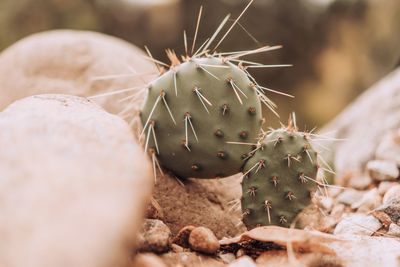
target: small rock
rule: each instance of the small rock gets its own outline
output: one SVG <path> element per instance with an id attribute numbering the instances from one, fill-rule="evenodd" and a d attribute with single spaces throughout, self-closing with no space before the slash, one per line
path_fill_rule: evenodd
<path id="1" fill-rule="evenodd" d="M 187 248 L 189 248 L 189 237 L 192 230 L 196 228 L 195 226 L 185 226 L 179 231 L 177 235 L 173 238 L 172 243 L 179 245 L 182 247 Z"/>
<path id="2" fill-rule="evenodd" d="M 355 203 L 360 200 L 363 196 L 365 192 L 352 189 L 348 189 L 343 192 L 337 197 L 337 201 L 340 203 L 346 204 L 347 205 L 351 205 L 354 203 Z"/>
<path id="3" fill-rule="evenodd" d="M 239 258 L 245 256 L 246 254 L 245 250 L 243 248 L 239 248 L 241 249 L 237 250 L 236 254 L 236 258 Z"/>
<path id="4" fill-rule="evenodd" d="M 151 201 L 147 208 L 146 214 L 146 218 L 151 219 L 155 219 L 162 220 L 164 216 L 162 209 L 158 203 L 154 198 L 151 198 Z"/>
<path id="5" fill-rule="evenodd" d="M 383 212 L 389 216 L 392 222 L 397 223 L 399 222 L 400 216 L 400 198 L 395 198 L 397 199 L 392 199 L 378 208 L 373 211 L 378 213 L 380 212 Z"/>
<path id="6" fill-rule="evenodd" d="M 220 252 L 219 257 L 224 263 L 228 264 L 235 260 L 236 258 L 234 254 L 232 253 L 221 253 Z"/>
<path id="7" fill-rule="evenodd" d="M 377 159 L 386 160 L 390 160 L 395 161 L 396 164 L 400 166 L 400 129 L 395 132 L 392 132 L 385 135 L 382 139 L 382 140 L 378 146 L 376 152 L 376 157 Z"/>
<path id="8" fill-rule="evenodd" d="M 395 162 L 390 161 L 376 160 L 372 160 L 367 163 L 367 171 L 368 171 L 371 178 L 377 181 L 392 181 L 396 180 L 399 176 L 399 170 Z"/>
<path id="9" fill-rule="evenodd" d="M 393 199 L 400 199 L 400 185 L 398 184 L 395 185 L 387 190 L 388 191 L 384 194 L 383 201 L 384 204 L 387 203 Z"/>
<path id="10" fill-rule="evenodd" d="M 136 255 L 131 265 L 133 267 L 167 267 L 165 263 L 163 262 L 161 258 L 154 254 L 150 253 L 142 253 L 144 254 L 140 254 Z"/>
<path id="11" fill-rule="evenodd" d="M 398 183 L 396 182 L 382 181 L 384 182 L 379 183 L 378 190 L 379 194 L 383 196 L 390 188 L 396 185 L 398 185 Z"/>
<path id="12" fill-rule="evenodd" d="M 257 267 L 257 266 L 253 260 L 253 259 L 248 256 L 243 256 L 234 261 L 229 264 L 228 267 Z"/>
<path id="13" fill-rule="evenodd" d="M 358 201 L 352 204 L 351 207 L 353 209 L 358 209 L 359 212 L 368 212 L 374 209 L 380 205 L 381 203 L 381 197 L 378 192 L 378 188 L 373 188 L 364 194 L 362 198 Z"/>
<path id="14" fill-rule="evenodd" d="M 139 251 L 153 252 L 158 253 L 162 253 L 168 251 L 170 247 L 171 236 L 171 232 L 169 228 L 162 221 L 153 219 L 146 219 L 142 229 L 140 246 L 139 247 Z"/>
<path id="15" fill-rule="evenodd" d="M 347 217 L 342 219 L 338 224 L 335 229 L 333 233 L 335 235 L 367 235 L 371 236 L 373 234 L 382 227 L 380 221 L 371 215 L 353 214 Z"/>
<path id="16" fill-rule="evenodd" d="M 332 210 L 333 206 L 333 199 L 329 197 L 324 197 L 319 200 L 319 202 L 320 206 L 326 211 L 330 212 Z"/>
<path id="17" fill-rule="evenodd" d="M 173 243 L 172 245 L 171 243 L 171 250 L 176 253 L 184 252 L 184 248 L 178 245 Z"/>
<path id="18" fill-rule="evenodd" d="M 166 253 L 161 256 L 164 261 L 168 266 L 179 267 L 191 267 L 195 266 L 208 267 L 208 266 L 213 267 L 222 267 L 226 266 L 223 262 L 218 259 L 211 257 L 207 255 L 202 255 L 195 252 L 184 252 L 178 253 L 168 252 L 170 253 Z"/>
<path id="19" fill-rule="evenodd" d="M 391 236 L 398 237 L 400 237 L 400 226 L 396 224 L 392 223 L 389 226 L 389 228 L 387 234 Z"/>
<path id="20" fill-rule="evenodd" d="M 364 176 L 358 176 L 351 178 L 349 182 L 349 186 L 355 189 L 359 190 L 363 190 L 367 188 L 372 182 L 372 181 L 371 177 L 367 175 L 362 175 Z"/>
<path id="21" fill-rule="evenodd" d="M 190 248 L 191 248 L 196 251 L 205 253 L 209 254 L 213 254 L 216 253 L 220 246 L 218 240 L 214 234 L 211 230 L 205 227 L 197 227 L 191 231 L 189 238 L 189 242 Z"/>

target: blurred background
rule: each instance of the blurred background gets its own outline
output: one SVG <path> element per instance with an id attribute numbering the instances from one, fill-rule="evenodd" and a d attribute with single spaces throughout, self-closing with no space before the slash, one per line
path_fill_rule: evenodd
<path id="1" fill-rule="evenodd" d="M 274 95 L 269 95 L 279 106 L 278 110 L 284 123 L 290 111 L 296 111 L 300 128 L 320 127 L 331 119 L 359 94 L 395 68 L 399 64 L 400 52 L 400 0 L 256 0 L 246 14 L 220 47 L 220 51 L 229 51 L 253 49 L 265 45 L 283 45 L 283 49 L 247 58 L 267 64 L 294 64 L 291 68 L 261 69 L 252 72 L 262 85 L 294 95 L 295 99 Z M 249 1 L 246 0 L 0 0 L 0 51 L 20 39 L 35 32 L 53 29 L 67 28 L 98 31 L 122 38 L 142 48 L 147 45 L 155 57 L 166 61 L 165 48 L 172 48 L 178 53 L 183 53 L 183 30 L 187 30 L 189 43 L 192 41 L 199 8 L 203 4 L 203 18 L 199 30 L 198 45 L 213 33 L 226 14 L 231 13 L 234 20 Z M 278 121 L 268 112 L 267 123 L 276 127 Z"/>

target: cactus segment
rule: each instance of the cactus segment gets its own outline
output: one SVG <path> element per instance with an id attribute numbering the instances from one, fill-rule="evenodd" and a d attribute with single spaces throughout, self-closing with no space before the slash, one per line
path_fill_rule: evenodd
<path id="1" fill-rule="evenodd" d="M 254 154 L 246 163 L 243 169 L 244 175 L 242 185 L 242 197 L 241 202 L 243 213 L 243 223 L 250 229 L 258 226 L 267 225 L 276 225 L 288 227 L 293 223 L 297 215 L 306 207 L 311 203 L 311 198 L 317 187 L 315 180 L 318 168 L 317 159 L 317 154 L 310 145 L 307 134 L 298 131 L 290 125 L 289 127 L 270 131 L 259 144 L 259 148 Z"/>
<path id="2" fill-rule="evenodd" d="M 249 146 L 235 145 L 229 142 L 255 142 L 262 123 L 261 104 L 257 88 L 243 69 L 223 58 L 212 56 L 205 57 L 193 57 L 182 63 L 175 65 L 150 84 L 147 98 L 141 112 L 141 119 L 144 126 L 142 136 L 146 134 L 145 148 L 156 151 L 158 160 L 162 166 L 170 170 L 178 176 L 185 178 L 189 177 L 204 178 L 225 177 L 239 172 L 244 163 L 242 157 L 249 152 Z"/>

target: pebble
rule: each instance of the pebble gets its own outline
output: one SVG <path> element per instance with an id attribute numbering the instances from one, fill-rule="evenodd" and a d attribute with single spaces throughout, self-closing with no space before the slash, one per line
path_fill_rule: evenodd
<path id="1" fill-rule="evenodd" d="M 397 165 L 400 165 L 400 129 L 396 132 L 394 132 L 386 134 L 382 139 L 382 140 L 378 146 L 376 152 L 376 158 L 378 159 L 387 160 L 391 160 L 395 161 Z"/>
<path id="2" fill-rule="evenodd" d="M 257 267 L 257 266 L 253 260 L 253 259 L 248 256 L 242 256 L 229 264 L 228 267 Z"/>
<path id="3" fill-rule="evenodd" d="M 360 191 L 353 189 L 349 189 L 344 191 L 339 195 L 338 194 L 337 201 L 340 203 L 348 205 L 353 205 L 351 204 L 355 203 L 360 200 L 363 196 L 365 192 L 364 191 Z"/>
<path id="4" fill-rule="evenodd" d="M 400 185 L 398 184 L 396 184 L 388 189 L 386 193 L 384 194 L 383 201 L 384 204 L 388 203 L 393 199 L 400 199 Z"/>
<path id="5" fill-rule="evenodd" d="M 324 197 L 319 200 L 319 202 L 320 206 L 326 211 L 330 212 L 332 210 L 333 206 L 333 199 L 329 197 Z"/>
<path id="6" fill-rule="evenodd" d="M 372 182 L 372 181 L 371 177 L 367 175 L 362 175 L 364 176 L 358 176 L 351 178 L 349 182 L 349 186 L 355 189 L 359 190 L 363 190 L 368 188 L 368 187 Z"/>
<path id="7" fill-rule="evenodd" d="M 147 207 L 146 214 L 146 218 L 151 219 L 157 219 L 162 220 L 164 217 L 163 211 L 161 207 L 158 203 L 154 198 L 151 198 L 151 202 L 150 203 Z"/>
<path id="8" fill-rule="evenodd" d="M 171 243 L 171 250 L 176 253 L 184 252 L 184 248 L 178 245 L 173 243 L 172 245 Z"/>
<path id="9" fill-rule="evenodd" d="M 200 252 L 208 254 L 213 254 L 217 252 L 219 250 L 220 246 L 218 240 L 214 234 L 209 228 L 203 227 L 197 227 L 191 231 L 189 238 L 189 242 L 190 248 L 198 252 Z"/>
<path id="10" fill-rule="evenodd" d="M 196 228 L 195 226 L 190 226 L 192 225 L 183 227 L 173 239 L 172 242 L 173 243 L 185 248 L 189 248 L 189 237 L 192 230 Z"/>
<path id="11" fill-rule="evenodd" d="M 399 170 L 395 162 L 390 161 L 376 160 L 372 160 L 367 163 L 367 167 L 366 167 L 369 174 L 372 179 L 378 181 L 392 181 L 396 180 L 399 176 Z"/>
<path id="12" fill-rule="evenodd" d="M 387 234 L 391 236 L 398 237 L 400 237 L 400 226 L 394 223 L 391 223 L 389 226 L 389 228 Z"/>
<path id="13" fill-rule="evenodd" d="M 389 216 L 392 222 L 397 223 L 399 223 L 400 215 L 400 198 L 396 198 L 390 200 L 386 203 L 376 209 L 375 210 L 374 212 L 378 213 L 382 212 Z"/>
<path id="14" fill-rule="evenodd" d="M 221 253 L 220 252 L 219 257 L 224 263 L 228 264 L 232 262 L 236 259 L 235 255 L 232 253 Z"/>
<path id="15" fill-rule="evenodd" d="M 162 221 L 154 219 L 146 219 L 144 224 L 142 230 L 140 237 L 141 240 L 139 248 L 139 251 L 153 252 L 158 253 L 162 253 L 166 252 L 170 249 L 171 237 L 171 232 L 167 225 L 165 225 Z"/>
<path id="16" fill-rule="evenodd" d="M 335 229 L 333 233 L 335 235 L 366 235 L 370 236 L 382 227 L 382 224 L 376 218 L 371 215 L 356 214 L 352 214 L 347 217 L 343 218 L 338 224 Z"/>
<path id="17" fill-rule="evenodd" d="M 380 196 L 377 188 L 373 188 L 364 194 L 362 198 L 358 201 L 352 204 L 351 207 L 353 209 L 358 209 L 359 212 L 368 212 L 374 209 L 380 205 L 382 200 L 381 196 Z"/>
<path id="18" fill-rule="evenodd" d="M 131 265 L 133 267 L 167 267 L 167 265 L 163 262 L 161 258 L 160 259 L 157 255 L 150 253 L 142 253 L 144 254 L 140 254 L 136 255 Z"/>
<path id="19" fill-rule="evenodd" d="M 390 188 L 396 185 L 398 185 L 398 183 L 396 182 L 382 181 L 384 182 L 379 183 L 378 190 L 379 194 L 383 196 Z"/>

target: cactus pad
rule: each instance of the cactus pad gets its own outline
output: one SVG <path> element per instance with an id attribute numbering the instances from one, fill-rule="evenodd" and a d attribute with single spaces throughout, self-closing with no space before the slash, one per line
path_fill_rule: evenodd
<path id="1" fill-rule="evenodd" d="M 193 57 L 182 63 L 175 65 L 150 84 L 147 98 L 141 112 L 141 118 L 143 125 L 143 132 L 146 136 L 145 145 L 149 151 L 155 153 L 161 165 L 170 170 L 178 176 L 184 178 L 189 177 L 204 178 L 225 177 L 239 172 L 243 164 L 243 158 L 249 150 L 250 146 L 236 145 L 229 142 L 255 142 L 262 122 L 260 94 L 257 85 L 250 80 L 247 72 L 235 64 L 218 57 L 210 56 L 203 57 Z"/>
<path id="2" fill-rule="evenodd" d="M 315 180 L 318 168 L 317 159 L 317 154 L 311 147 L 307 134 L 298 131 L 290 126 L 287 128 L 273 130 L 266 135 L 264 139 L 259 144 L 258 149 L 245 165 L 243 170 L 244 174 L 242 185 L 242 191 L 243 193 L 241 201 L 244 223 L 249 229 L 263 225 L 276 225 L 289 227 L 299 213 L 307 206 L 311 203 L 311 197 L 317 186 Z"/>

